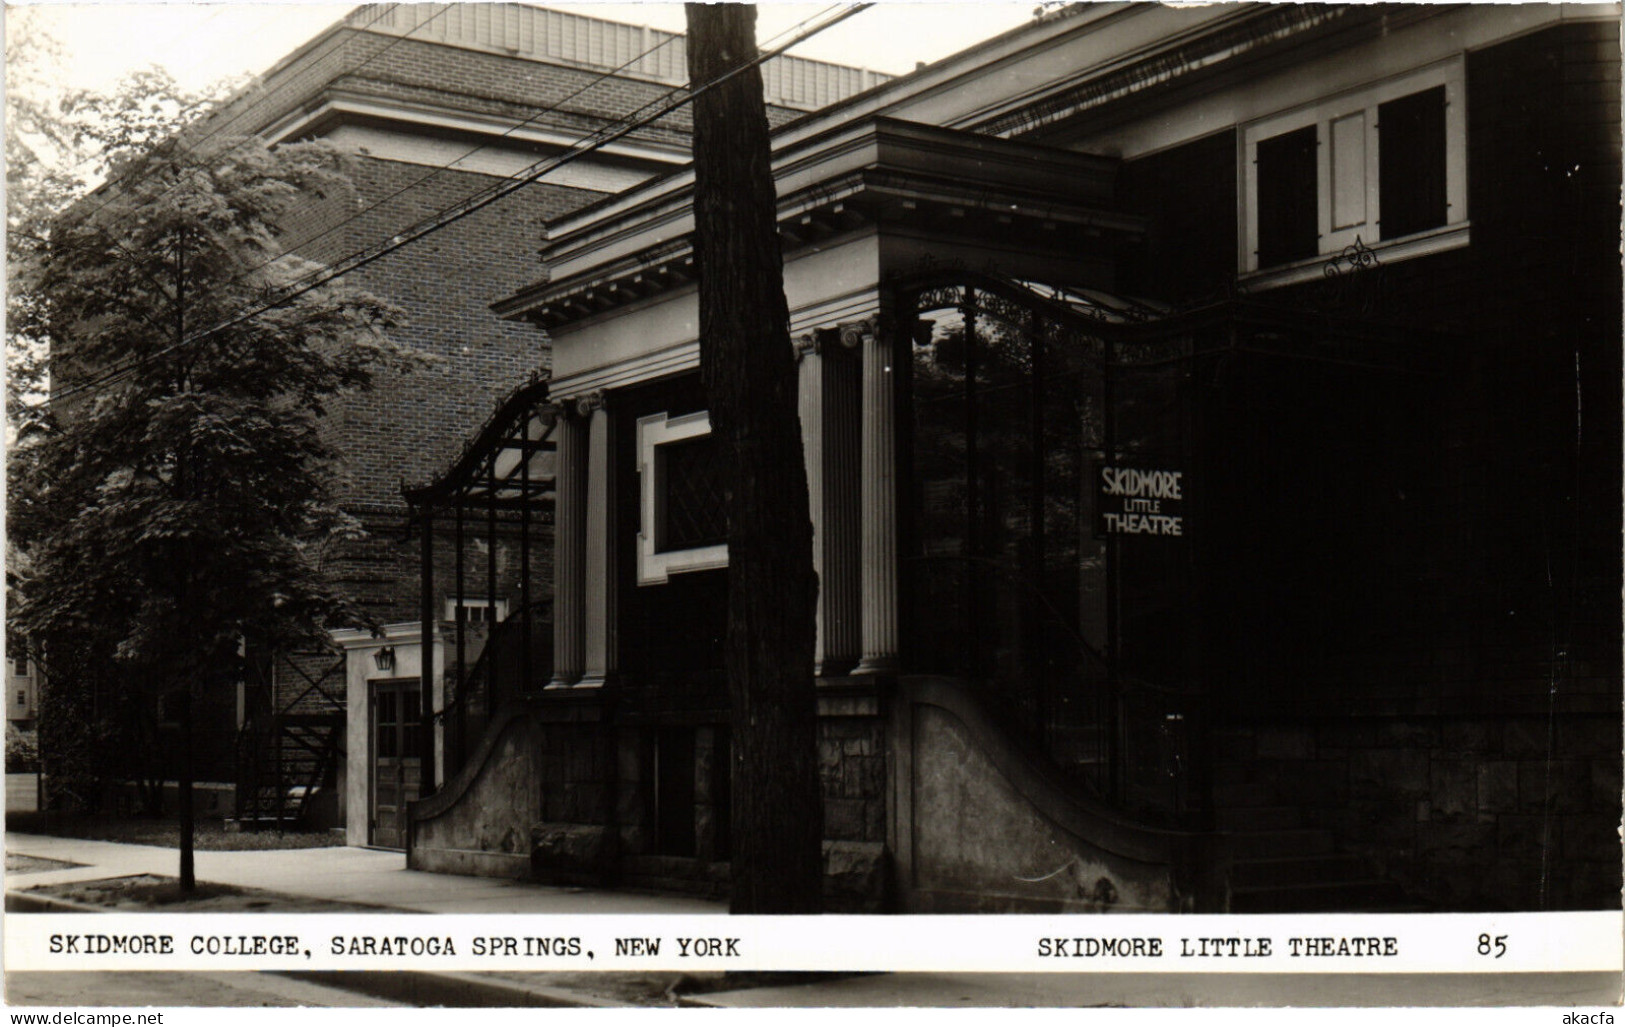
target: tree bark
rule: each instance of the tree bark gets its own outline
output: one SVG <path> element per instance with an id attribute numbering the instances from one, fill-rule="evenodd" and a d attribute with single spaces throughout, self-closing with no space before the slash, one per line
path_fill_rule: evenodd
<path id="1" fill-rule="evenodd" d="M 807 483 L 801 447 L 796 370 L 790 339 L 761 74 L 754 66 L 696 97 L 694 115 L 695 212 L 702 384 L 707 394 L 711 424 L 728 467 L 729 601 L 725 658 L 733 720 L 732 913 L 813 913 L 822 910 L 822 806 L 816 760 L 816 704 L 813 671 L 816 592 Z M 689 74 L 696 89 L 755 57 L 755 8 L 749 4 L 687 4 Z"/>

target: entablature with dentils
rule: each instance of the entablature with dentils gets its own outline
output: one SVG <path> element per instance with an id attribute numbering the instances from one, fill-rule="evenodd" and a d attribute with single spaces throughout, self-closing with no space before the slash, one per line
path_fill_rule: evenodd
<path id="1" fill-rule="evenodd" d="M 1096 253 L 1114 241 L 1142 234 L 1144 220 L 1116 208 L 1114 189 L 1117 160 L 878 117 L 814 137 L 775 155 L 779 231 L 787 257 L 837 236 L 875 228 L 944 234 L 963 241 L 996 240 L 1061 252 Z M 557 224 L 542 252 L 552 276 L 492 306 L 500 316 L 552 328 L 687 285 L 695 276 L 691 169 L 642 188 L 635 203 L 611 202 Z"/>

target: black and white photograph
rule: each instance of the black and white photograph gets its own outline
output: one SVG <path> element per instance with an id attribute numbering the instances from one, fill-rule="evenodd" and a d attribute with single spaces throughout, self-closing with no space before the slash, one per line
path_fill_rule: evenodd
<path id="1" fill-rule="evenodd" d="M 1619 3 L 888 3 L 14 3 L 6 5 L 5 1004 L 44 1023 L 203 1024 L 199 1009 L 311 1007 L 370 1024 L 445 1009 L 900 1009 L 1319 1010 L 1604 1026 L 1623 1014 L 1621 11 Z"/>

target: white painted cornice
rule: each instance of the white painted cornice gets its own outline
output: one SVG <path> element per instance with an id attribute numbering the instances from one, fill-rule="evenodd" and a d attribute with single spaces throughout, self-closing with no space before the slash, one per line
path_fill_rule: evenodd
<path id="1" fill-rule="evenodd" d="M 320 133 L 327 124 L 363 119 L 399 124 L 405 130 L 415 129 L 462 133 L 491 138 L 516 151 L 528 147 L 564 151 L 579 144 L 585 133 L 578 129 L 551 128 L 535 124 L 516 126 L 512 116 L 477 113 L 422 103 L 365 96 L 333 90 L 326 93 L 320 102 L 293 112 L 266 128 L 264 138 L 273 143 Z M 597 152 L 611 158 L 667 167 L 686 163 L 690 158 L 688 146 L 626 139 L 604 146 Z"/>

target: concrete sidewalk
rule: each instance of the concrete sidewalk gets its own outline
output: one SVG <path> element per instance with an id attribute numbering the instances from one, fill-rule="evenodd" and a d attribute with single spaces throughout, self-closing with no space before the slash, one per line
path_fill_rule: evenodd
<path id="1" fill-rule="evenodd" d="M 197 880 L 414 912 L 437 913 L 727 913 L 726 903 L 693 898 L 542 886 L 531 882 L 428 873 L 406 869 L 404 853 L 347 847 L 238 852 L 196 851 L 195 870 Z M 37 886 L 143 874 L 177 875 L 178 851 L 169 848 L 37 835 L 6 833 L 5 849 L 12 853 L 84 864 L 74 867 L 7 877 L 7 891 L 23 890 Z"/>
<path id="2" fill-rule="evenodd" d="M 739 1008 L 790 1007 L 1041 1007 L 1448 1006 L 1618 1006 L 1621 981 L 1615 974 L 1456 975 L 1068 973 L 892 973 L 842 977 L 815 977 L 806 982 L 682 996 L 682 1005 Z M 434 874 L 407 870 L 400 852 L 339 847 L 318 849 L 195 853 L 198 880 L 408 911 L 442 913 L 726 913 L 725 903 L 680 897 L 549 887 L 528 882 Z M 367 992 L 421 1006 L 615 1005 L 587 974 L 443 974 L 394 972 L 351 976 L 383 989 Z M 7 852 L 84 864 L 78 867 L 7 876 L 7 890 L 138 874 L 176 874 L 177 855 L 174 849 L 22 834 L 6 834 Z"/>
<path id="3" fill-rule="evenodd" d="M 814 1007 L 893 1008 L 1011 1008 L 1450 1007 L 1548 1006 L 1617 1007 L 1620 1003 L 1620 976 L 1606 973 L 1544 974 L 1286 974 L 1058 973 L 887 973 L 683 997 L 683 1005 L 734 1008 Z"/>

